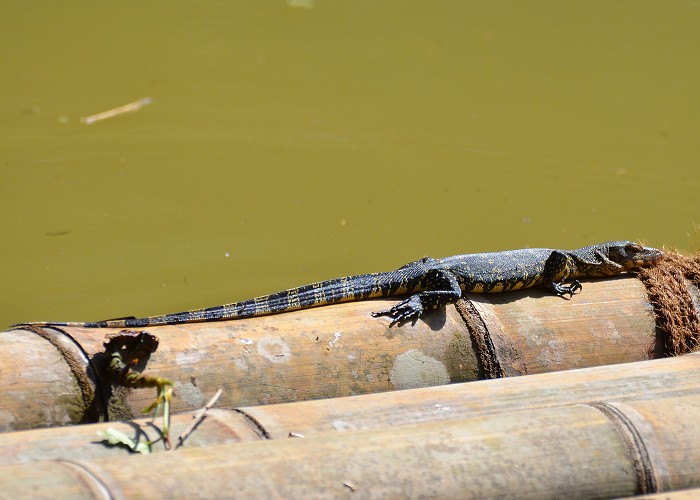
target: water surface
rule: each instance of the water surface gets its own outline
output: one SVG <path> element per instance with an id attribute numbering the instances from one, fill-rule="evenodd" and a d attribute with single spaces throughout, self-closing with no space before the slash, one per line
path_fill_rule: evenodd
<path id="1" fill-rule="evenodd" d="M 0 327 L 28 320 L 90 320 L 121 316 L 155 314 L 223 303 L 326 278 L 395 268 L 416 258 L 534 246 L 572 248 L 610 239 L 641 239 L 650 244 L 693 249 L 697 239 L 700 136 L 700 4 L 693 1 L 548 2 L 354 1 L 181 2 L 114 2 L 102 4 L 71 0 L 60 2 L 5 1 L 0 22 L 0 184 L 3 258 Z M 153 102 L 135 112 L 86 125 L 79 119 L 147 97 Z"/>

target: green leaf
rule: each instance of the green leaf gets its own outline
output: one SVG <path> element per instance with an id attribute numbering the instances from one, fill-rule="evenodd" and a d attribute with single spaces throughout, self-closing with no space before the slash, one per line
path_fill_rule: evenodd
<path id="1" fill-rule="evenodd" d="M 97 431 L 98 436 L 111 445 L 119 445 L 124 446 L 133 452 L 145 454 L 151 454 L 151 449 L 150 444 L 146 442 L 135 441 L 125 434 L 113 428 L 109 427 L 106 431 Z"/>

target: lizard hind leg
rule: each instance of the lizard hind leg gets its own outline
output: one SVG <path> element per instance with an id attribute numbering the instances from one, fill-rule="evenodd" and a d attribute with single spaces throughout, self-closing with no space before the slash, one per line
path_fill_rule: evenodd
<path id="1" fill-rule="evenodd" d="M 421 282 L 421 291 L 412 295 L 398 304 L 387 310 L 372 313 L 372 317 L 388 316 L 392 318 L 392 325 L 418 319 L 425 310 L 435 309 L 448 304 L 456 302 L 462 295 L 461 289 L 457 280 L 453 273 L 444 269 L 432 269 L 427 271 Z"/>
<path id="2" fill-rule="evenodd" d="M 373 318 L 374 317 L 388 316 L 392 318 L 392 325 L 396 323 L 401 323 L 406 321 L 418 319 L 424 310 L 422 302 L 418 294 L 415 294 L 389 309 L 372 313 Z"/>

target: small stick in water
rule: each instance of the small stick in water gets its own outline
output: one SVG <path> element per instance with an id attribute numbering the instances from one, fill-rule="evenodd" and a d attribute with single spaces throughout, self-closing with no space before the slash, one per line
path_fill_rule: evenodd
<path id="1" fill-rule="evenodd" d="M 81 118 L 81 122 L 89 125 L 93 123 L 127 113 L 134 112 L 140 109 L 144 106 L 152 103 L 152 97 L 146 97 L 136 101 L 93 115 Z"/>

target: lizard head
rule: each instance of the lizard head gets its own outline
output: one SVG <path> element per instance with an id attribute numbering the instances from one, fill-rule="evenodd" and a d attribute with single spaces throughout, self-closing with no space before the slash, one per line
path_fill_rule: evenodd
<path id="1" fill-rule="evenodd" d="M 628 269 L 633 269 L 643 267 L 648 267 L 660 261 L 664 256 L 664 252 L 660 250 L 650 247 L 646 247 L 634 242 L 628 241 L 619 241 L 607 244 L 608 248 L 608 258 Z"/>

